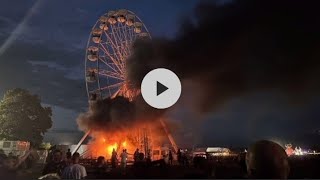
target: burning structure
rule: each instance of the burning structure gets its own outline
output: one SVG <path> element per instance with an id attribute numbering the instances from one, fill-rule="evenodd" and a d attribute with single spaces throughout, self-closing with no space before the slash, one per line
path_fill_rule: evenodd
<path id="1" fill-rule="evenodd" d="M 86 68 L 85 72 L 88 97 L 89 97 L 89 110 L 85 113 L 80 115 L 77 121 L 80 129 L 86 132 L 85 136 L 81 139 L 74 151 L 78 149 L 87 136 L 91 137 L 88 153 L 95 157 L 102 156 L 110 157 L 113 150 L 117 151 L 118 155 L 122 149 L 127 149 L 128 153 L 133 153 L 137 148 L 146 155 L 153 155 L 152 150 L 160 148 L 163 144 L 166 134 L 169 134 L 169 139 L 174 145 L 175 149 L 177 149 L 173 139 L 169 132 L 166 123 L 160 118 L 164 111 L 154 109 L 150 107 L 143 101 L 139 88 L 133 87 L 127 77 L 127 58 L 132 54 L 131 48 L 134 42 L 138 39 L 151 39 L 149 32 L 139 17 L 129 10 L 122 9 L 114 11 L 109 11 L 100 17 L 92 29 L 88 42 L 86 51 L 85 64 Z"/>
<path id="2" fill-rule="evenodd" d="M 119 154 L 122 149 L 127 149 L 128 153 L 133 153 L 137 148 L 146 155 L 149 154 L 153 159 L 157 159 L 160 157 L 153 157 L 153 150 L 158 150 L 169 140 L 175 150 L 177 149 L 174 141 L 166 124 L 162 118 L 161 120 L 161 113 L 155 113 L 154 116 L 143 116 L 143 113 L 136 107 L 141 107 L 140 105 L 136 105 L 138 101 L 130 101 L 126 98 L 118 96 L 118 97 L 101 100 L 91 101 L 89 111 L 79 116 L 78 121 L 78 125 L 83 131 L 87 132 L 78 145 L 79 147 L 86 137 L 90 135 L 91 139 L 88 152 L 92 157 L 103 156 L 110 158 L 113 149 Z"/>

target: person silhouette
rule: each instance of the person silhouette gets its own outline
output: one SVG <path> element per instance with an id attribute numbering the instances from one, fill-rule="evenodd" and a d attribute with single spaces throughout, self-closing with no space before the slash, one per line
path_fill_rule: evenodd
<path id="1" fill-rule="evenodd" d="M 111 156 L 111 160 L 112 168 L 116 168 L 117 164 L 117 151 L 116 153 L 115 148 L 113 148 L 112 155 Z"/>
<path id="2" fill-rule="evenodd" d="M 249 178 L 280 179 L 287 179 L 289 174 L 290 170 L 288 159 L 288 157 L 284 149 L 278 144 L 274 142 L 266 140 L 262 140 L 257 142 L 250 146 L 246 155 L 246 159 L 247 171 Z"/>

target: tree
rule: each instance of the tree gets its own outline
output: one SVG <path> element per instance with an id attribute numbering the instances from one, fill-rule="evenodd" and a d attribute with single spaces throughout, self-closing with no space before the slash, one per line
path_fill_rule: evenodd
<path id="1" fill-rule="evenodd" d="M 4 96 L 0 103 L 0 139 L 11 140 L 17 140 L 28 141 L 36 145 L 40 145 L 43 139 L 44 134 L 52 125 L 52 111 L 50 107 L 42 107 L 40 98 L 36 95 L 32 95 L 26 90 L 18 88 L 7 91 Z"/>

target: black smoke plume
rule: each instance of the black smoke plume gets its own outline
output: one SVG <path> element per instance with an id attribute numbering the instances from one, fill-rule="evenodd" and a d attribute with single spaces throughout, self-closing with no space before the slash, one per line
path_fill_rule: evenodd
<path id="1" fill-rule="evenodd" d="M 146 122 L 157 121 L 154 123 L 159 123 L 158 118 L 163 114 L 163 110 L 157 110 L 153 108 L 146 104 L 141 95 L 139 95 L 134 101 L 130 101 L 126 98 L 121 96 L 116 97 L 112 99 L 108 98 L 101 100 L 91 101 L 89 105 L 89 109 L 86 113 L 80 114 L 77 120 L 80 129 L 84 131 L 92 130 L 99 131 L 108 131 L 119 130 L 124 129 L 133 125 L 140 122 L 142 123 Z"/>
<path id="2" fill-rule="evenodd" d="M 174 39 L 167 39 L 139 40 L 134 44 L 132 56 L 127 60 L 127 71 L 126 78 L 135 88 L 139 89 L 143 78 L 150 70 L 157 68 L 168 68 L 175 72 L 182 80 L 182 87 L 187 81 L 189 89 L 193 81 L 194 87 L 189 96 L 196 96 L 193 100 L 198 112 L 212 111 L 219 107 L 232 98 L 260 91 L 281 91 L 296 102 L 303 102 L 314 95 L 320 93 L 320 58 L 319 54 L 320 44 L 320 14 L 317 1 L 285 0 L 239 0 L 222 6 L 213 4 L 201 4 L 196 8 L 193 18 L 182 23 L 180 30 Z M 122 97 L 102 100 L 92 103 L 88 112 L 79 116 L 78 122 L 81 129 L 106 129 L 110 127 L 122 127 L 136 121 L 153 120 L 157 119 L 164 111 L 154 109 L 146 104 L 140 95 L 132 102 Z M 187 91 L 182 88 L 182 95 Z"/>
<path id="3" fill-rule="evenodd" d="M 201 96 L 196 103 L 201 112 L 211 110 L 222 105 L 231 98 L 244 95 L 258 91 L 274 90 L 283 92 L 296 102 L 303 102 L 314 95 L 320 92 L 320 65 L 319 61 L 320 35 L 320 14 L 317 1 L 285 0 L 239 0 L 222 6 L 211 4 L 201 4 L 196 8 L 194 17 L 196 21 L 189 20 L 183 23 L 180 31 L 173 40 L 163 39 L 137 41 L 134 46 L 133 55 L 128 60 L 128 70 L 127 77 L 138 89 L 143 78 L 150 70 L 161 67 L 173 70 L 182 80 L 195 81 L 201 85 Z"/>

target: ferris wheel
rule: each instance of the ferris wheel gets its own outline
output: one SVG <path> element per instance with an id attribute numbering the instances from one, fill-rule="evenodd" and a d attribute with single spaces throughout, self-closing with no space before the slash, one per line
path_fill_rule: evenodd
<path id="1" fill-rule="evenodd" d="M 134 41 L 140 38 L 147 38 L 152 39 L 146 27 L 138 16 L 129 10 L 121 9 L 114 11 L 109 11 L 99 18 L 90 33 L 86 49 L 85 64 L 86 87 L 89 100 L 95 100 L 99 98 L 103 99 L 108 97 L 113 98 L 117 96 L 122 96 L 130 99 L 131 101 L 140 91 L 131 88 L 130 83 L 125 77 L 126 71 L 126 60 L 132 53 L 131 49 Z"/>

